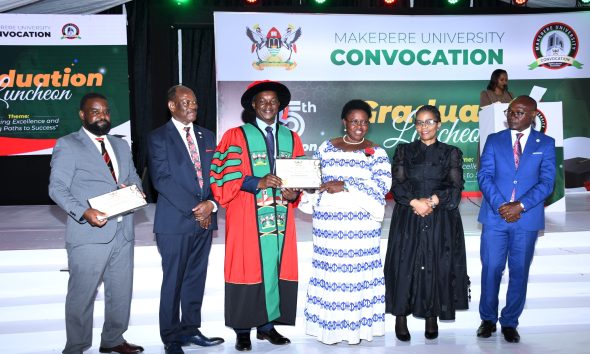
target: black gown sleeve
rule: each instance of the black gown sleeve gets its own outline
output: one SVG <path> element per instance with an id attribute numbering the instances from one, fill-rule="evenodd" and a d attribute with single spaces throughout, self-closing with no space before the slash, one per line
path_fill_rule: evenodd
<path id="1" fill-rule="evenodd" d="M 464 184 L 462 164 L 463 160 L 462 155 L 462 151 L 456 147 L 451 147 L 449 157 L 448 170 L 445 178 L 440 185 L 433 193 L 439 198 L 439 207 L 443 207 L 449 210 L 454 209 L 458 207 L 461 199 L 461 194 Z"/>
<path id="2" fill-rule="evenodd" d="M 415 199 L 414 195 L 415 195 L 412 184 L 407 176 L 406 168 L 404 164 L 405 154 L 409 148 L 409 144 L 399 144 L 397 147 L 393 157 L 392 168 L 392 189 L 391 189 L 395 202 L 404 205 L 408 206 L 411 200 Z"/>

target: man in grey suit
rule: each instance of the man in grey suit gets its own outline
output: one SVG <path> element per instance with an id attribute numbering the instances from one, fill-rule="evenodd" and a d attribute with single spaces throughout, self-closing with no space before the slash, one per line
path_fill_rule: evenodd
<path id="1" fill-rule="evenodd" d="M 104 353 L 116 352 L 123 354 L 139 353 L 143 351 L 142 347 L 126 342 L 122 335 L 128 327 L 132 294 L 134 242 L 133 213 L 108 220 L 103 218 L 105 214 L 88 206 L 87 199 L 113 191 L 120 187 L 134 184 L 141 188 L 141 181 L 136 172 L 128 145 L 124 140 L 107 134 L 110 129 L 110 111 L 106 97 L 97 93 L 90 93 L 81 98 L 79 115 L 83 126 L 80 130 L 58 139 L 52 154 L 49 195 L 68 215 L 66 229 L 66 247 L 68 258 L 69 278 L 65 309 L 67 342 L 63 354 L 80 354 L 92 346 L 93 310 L 98 287 L 104 281 L 105 303 L 104 321 L 99 352 Z"/>

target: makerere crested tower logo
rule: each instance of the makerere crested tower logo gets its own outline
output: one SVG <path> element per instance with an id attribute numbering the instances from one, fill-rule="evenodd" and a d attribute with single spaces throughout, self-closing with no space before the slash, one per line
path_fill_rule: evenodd
<path id="1" fill-rule="evenodd" d="M 581 69 L 583 64 L 575 60 L 577 54 L 579 49 L 579 42 L 577 34 L 571 27 L 566 24 L 558 22 L 554 22 L 543 26 L 536 34 L 533 43 L 533 52 L 536 59 L 533 63 L 529 64 L 529 70 L 535 69 L 541 66 L 552 70 L 561 69 L 570 66 Z"/>
<path id="2" fill-rule="evenodd" d="M 302 35 L 301 27 L 297 28 L 293 25 L 289 25 L 282 34 L 276 27 L 273 27 L 264 35 L 262 28 L 256 23 L 252 28 L 246 27 L 246 35 L 252 41 L 251 49 L 251 53 L 255 53 L 257 60 L 251 65 L 258 70 L 263 70 L 267 67 L 281 67 L 287 70 L 291 70 L 295 68 L 297 64 L 292 57 L 297 54 L 297 41 Z"/>

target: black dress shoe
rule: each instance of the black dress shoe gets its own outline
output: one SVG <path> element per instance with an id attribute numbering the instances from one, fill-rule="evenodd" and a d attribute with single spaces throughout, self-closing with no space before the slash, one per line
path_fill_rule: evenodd
<path id="1" fill-rule="evenodd" d="M 506 327 L 502 326 L 501 331 L 506 341 L 512 343 L 518 343 L 520 340 L 520 336 L 518 332 L 515 327 Z"/>
<path id="2" fill-rule="evenodd" d="M 144 348 L 140 346 L 129 343 L 125 341 L 123 343 L 117 346 L 109 348 L 100 346 L 99 348 L 99 352 L 102 353 L 110 353 L 114 352 L 122 354 L 133 354 L 140 353 L 144 351 Z"/>
<path id="3" fill-rule="evenodd" d="M 198 332 L 193 336 L 187 336 L 181 339 L 181 346 L 188 346 L 195 345 L 205 347 L 218 345 L 224 342 L 224 339 L 219 337 L 207 337 L 203 335 L 200 331 L 196 331 Z"/>
<path id="4" fill-rule="evenodd" d="M 258 330 L 257 333 L 257 339 L 262 340 L 267 340 L 271 343 L 275 345 L 284 345 L 290 343 L 290 340 L 282 335 L 275 330 L 277 329 L 272 328 L 272 329 L 268 331 L 264 331 Z"/>
<path id="5" fill-rule="evenodd" d="M 401 341 L 406 342 L 411 340 L 411 336 L 407 327 L 407 317 L 405 316 L 396 316 L 395 328 L 395 332 L 397 339 Z"/>
<path id="6" fill-rule="evenodd" d="M 484 338 L 489 338 L 492 334 L 492 333 L 496 332 L 496 325 L 490 321 L 488 320 L 482 320 L 482 321 L 477 331 L 477 337 Z"/>
<path id="7" fill-rule="evenodd" d="M 438 332 L 437 317 L 429 317 L 425 319 L 425 338 L 429 339 L 430 340 L 436 339 L 438 336 Z"/>
<path id="8" fill-rule="evenodd" d="M 165 347 L 165 353 L 168 354 L 184 354 L 184 352 L 181 347 L 181 344 L 177 342 L 169 342 L 171 343 L 166 343 L 164 349 Z"/>
<path id="9" fill-rule="evenodd" d="M 252 349 L 250 337 L 250 333 L 249 332 L 247 333 L 241 333 L 237 334 L 236 344 L 235 345 L 235 349 L 239 351 L 249 351 Z"/>

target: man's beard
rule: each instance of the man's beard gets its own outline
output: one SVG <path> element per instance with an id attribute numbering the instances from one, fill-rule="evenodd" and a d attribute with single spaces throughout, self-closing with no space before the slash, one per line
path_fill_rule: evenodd
<path id="1" fill-rule="evenodd" d="M 100 136 L 107 134 L 110 131 L 111 125 L 110 121 L 104 120 L 100 120 L 102 121 L 96 121 L 92 123 L 84 123 L 84 127 L 89 131 L 95 135 Z M 102 122 L 104 122 L 105 123 L 100 125 L 98 124 Z"/>

